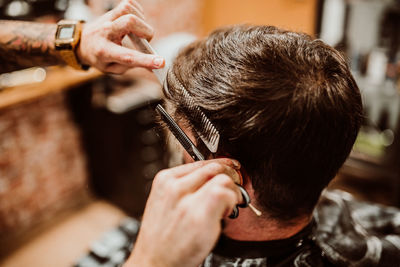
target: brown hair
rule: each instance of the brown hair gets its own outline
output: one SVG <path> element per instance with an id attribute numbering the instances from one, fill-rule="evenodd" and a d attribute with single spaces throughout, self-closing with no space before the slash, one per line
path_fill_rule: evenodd
<path id="1" fill-rule="evenodd" d="M 249 176 L 255 191 L 258 205 L 274 218 L 281 220 L 288 220 L 311 213 L 323 189 L 332 179 L 348 155 L 354 142 L 362 120 L 362 105 L 359 90 L 351 74 L 345 59 L 340 53 L 320 40 L 313 40 L 309 35 L 282 30 L 271 26 L 248 26 L 242 25 L 217 30 L 207 38 L 193 43 L 180 52 L 172 67 L 173 72 L 218 129 L 221 135 L 219 152 L 239 160 Z M 182 97 L 177 88 L 169 78 L 169 94 L 167 102 L 176 107 L 176 115 L 183 117 L 190 122 L 193 118 L 180 103 Z"/>

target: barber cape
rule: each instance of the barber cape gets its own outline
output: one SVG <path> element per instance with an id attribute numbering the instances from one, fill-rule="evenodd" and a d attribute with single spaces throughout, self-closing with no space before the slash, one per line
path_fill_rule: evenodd
<path id="1" fill-rule="evenodd" d="M 386 266 L 400 266 L 400 209 L 358 201 L 349 194 L 338 190 L 333 191 L 324 191 L 314 213 L 314 218 L 312 222 L 296 235 L 288 239 L 268 241 L 236 241 L 222 235 L 216 246 L 201 265 L 205 267 L 220 266 L 232 267 L 285 266 Z"/>

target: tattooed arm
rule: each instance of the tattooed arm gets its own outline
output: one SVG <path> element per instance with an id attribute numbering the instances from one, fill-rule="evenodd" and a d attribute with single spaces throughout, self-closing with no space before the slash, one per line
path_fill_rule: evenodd
<path id="1" fill-rule="evenodd" d="M 15 21 L 8 21 L 0 20 L 0 28 L 2 29 L 0 32 L 0 73 L 7 72 L 26 67 L 63 64 L 63 62 L 56 52 L 54 46 L 54 40 L 56 29 L 56 24 L 48 24 L 27 22 Z"/>
<path id="2" fill-rule="evenodd" d="M 129 33 L 134 34 L 142 38 L 151 39 L 153 35 L 153 29 L 145 22 L 142 7 L 134 0 L 122 0 L 119 5 L 96 20 L 83 26 L 80 43 L 77 49 L 77 56 L 79 61 L 83 64 L 92 66 L 104 72 L 113 73 L 122 73 L 133 67 L 158 68 L 163 67 L 165 63 L 163 58 L 155 55 L 147 55 L 135 50 L 129 49 L 121 46 L 122 39 Z M 56 51 L 54 44 L 55 34 L 57 26 L 54 24 L 45 24 L 32 22 L 10 21 L 0 21 L 0 73 L 7 72 L 26 67 L 64 64 L 63 61 Z"/>

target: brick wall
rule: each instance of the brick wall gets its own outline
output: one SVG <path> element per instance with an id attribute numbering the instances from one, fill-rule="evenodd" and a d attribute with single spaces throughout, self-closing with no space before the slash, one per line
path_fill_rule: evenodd
<path id="1" fill-rule="evenodd" d="M 77 192 L 84 190 L 87 184 L 86 161 L 81 142 L 80 131 L 72 120 L 65 98 L 64 93 L 55 93 L 29 103 L 17 105 L 0 111 L 0 239 L 12 232 L 20 232 L 39 222 L 45 221 L 61 210 L 71 205 Z"/>

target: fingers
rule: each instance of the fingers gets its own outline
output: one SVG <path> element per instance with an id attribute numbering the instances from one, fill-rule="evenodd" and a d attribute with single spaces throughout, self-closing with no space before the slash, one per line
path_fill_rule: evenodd
<path id="1" fill-rule="evenodd" d="M 128 68 L 137 67 L 151 68 L 151 69 L 155 68 L 159 68 L 163 67 L 165 63 L 164 59 L 156 55 L 146 54 L 140 52 L 136 50 L 134 50 L 115 44 L 110 44 L 104 52 L 105 53 L 101 53 L 101 60 L 104 62 L 117 63 L 124 66 Z M 123 67 L 115 67 L 111 66 L 111 70 L 119 70 Z M 114 73 L 120 73 L 118 72 L 111 72 Z"/>
<path id="2" fill-rule="evenodd" d="M 223 175 L 229 178 L 229 183 L 228 187 L 238 193 L 241 199 L 241 194 L 235 183 L 235 178 L 237 181 L 238 177 L 237 171 L 233 168 L 239 168 L 239 164 L 237 161 L 225 158 L 195 162 L 159 172 L 155 177 L 153 183 L 153 192 L 163 192 L 163 195 L 167 190 L 174 199 L 179 199 L 186 195 L 194 193 L 205 185 L 209 180 L 213 180 L 218 176 Z"/>
<path id="3" fill-rule="evenodd" d="M 130 14 L 121 16 L 112 22 L 112 28 L 109 34 L 110 37 L 116 39 L 122 39 L 122 37 L 130 33 L 134 34 L 141 38 L 144 38 L 150 41 L 153 36 L 153 29 L 142 19 L 137 16 Z"/>
<path id="4" fill-rule="evenodd" d="M 111 74 L 122 74 L 126 72 L 130 68 L 124 65 L 117 64 L 113 63 L 111 63 L 104 68 L 104 72 Z"/>
<path id="5" fill-rule="evenodd" d="M 242 202 L 242 197 L 240 191 L 229 176 L 225 174 L 219 174 L 209 181 L 195 193 L 195 198 L 202 201 L 203 205 L 199 206 L 199 212 L 208 218 L 219 218 L 221 219 L 228 216 L 232 211 L 235 205 Z"/>
<path id="6" fill-rule="evenodd" d="M 111 17 L 110 18 L 112 21 L 122 16 L 127 14 L 131 14 L 135 15 L 144 20 L 143 8 L 135 1 L 128 1 L 124 0 L 126 1 L 121 1 L 119 5 L 110 12 Z"/>
<path id="7" fill-rule="evenodd" d="M 143 8 L 137 1 L 133 0 L 129 0 L 127 1 L 138 9 L 140 10 L 140 12 L 144 13 L 144 9 Z"/>
<path id="8" fill-rule="evenodd" d="M 77 54 L 80 62 L 93 66 L 104 72 L 118 74 L 124 73 L 127 69 L 135 67 L 142 67 L 152 69 L 156 69 L 164 67 L 165 61 L 162 57 L 155 55 L 147 55 L 135 49 L 129 49 L 122 46 L 122 40 L 128 33 L 149 40 L 153 37 L 153 29 L 143 19 L 143 9 L 135 0 L 123 0 L 116 8 L 108 12 L 94 21 L 85 25 L 83 29 L 80 43 L 77 49 Z"/>
<path id="9" fill-rule="evenodd" d="M 233 184 L 239 180 L 239 176 L 236 170 L 229 166 L 225 164 L 218 162 L 210 162 L 210 163 L 203 166 L 204 167 L 199 168 L 179 179 L 178 182 L 180 185 L 182 191 L 187 192 L 193 192 L 197 190 L 205 183 L 209 180 L 214 178 L 215 176 L 223 174 L 227 175 L 231 180 Z"/>
<path id="10" fill-rule="evenodd" d="M 191 172 L 212 162 L 214 162 L 226 165 L 234 169 L 239 170 L 240 168 L 240 163 L 237 161 L 233 159 L 225 158 L 217 158 L 219 159 L 215 159 L 203 161 L 199 161 L 187 164 L 182 165 L 172 168 L 168 170 L 172 176 L 179 177 L 181 177 L 190 173 Z"/>

